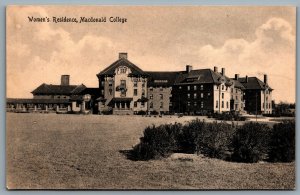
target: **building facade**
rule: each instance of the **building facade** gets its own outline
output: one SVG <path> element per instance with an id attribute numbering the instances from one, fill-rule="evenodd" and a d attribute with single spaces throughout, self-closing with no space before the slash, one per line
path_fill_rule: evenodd
<path id="1" fill-rule="evenodd" d="M 146 112 L 148 107 L 147 100 L 147 87 L 148 75 L 143 71 L 127 59 L 127 53 L 119 53 L 119 59 L 98 74 L 97 75 L 99 82 L 99 88 L 101 92 L 100 96 L 101 100 L 99 103 L 99 112 L 108 111 L 112 111 L 113 114 L 130 114 L 137 113 L 141 111 Z"/>
<path id="2" fill-rule="evenodd" d="M 273 109 L 272 106 L 272 93 L 273 89 L 268 85 L 268 79 L 267 75 L 264 75 L 264 82 L 263 82 L 256 77 L 249 77 L 247 76 L 243 78 L 239 78 L 239 80 L 245 88 L 244 93 L 246 94 L 244 95 L 245 101 L 245 110 L 250 113 L 253 114 L 271 114 Z"/>
<path id="3" fill-rule="evenodd" d="M 212 69 L 201 69 L 193 70 L 192 65 L 187 65 L 185 71 L 160 72 L 143 71 L 136 65 L 128 60 L 128 53 L 119 53 L 119 58 L 106 68 L 97 74 L 99 85 L 97 88 L 88 88 L 84 85 L 70 85 L 70 75 L 62 75 L 60 85 L 42 84 L 33 91 L 33 99 L 7 99 L 7 108 L 11 109 L 52 110 L 58 112 L 62 110 L 73 113 L 84 113 L 103 114 L 107 113 L 116 114 L 158 114 L 181 113 L 191 115 L 204 114 L 218 112 L 218 113 L 233 111 L 242 113 L 247 112 L 253 114 L 265 114 L 272 113 L 272 93 L 273 89 L 268 85 L 268 80 L 267 75 L 264 75 L 264 82 L 255 77 L 248 77 L 240 78 L 237 73 L 233 79 L 226 76 L 225 67 L 219 72 L 217 66 Z"/>

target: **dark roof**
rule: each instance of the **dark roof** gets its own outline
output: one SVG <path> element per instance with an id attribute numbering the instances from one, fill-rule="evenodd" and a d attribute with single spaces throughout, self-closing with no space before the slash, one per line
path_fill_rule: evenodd
<path id="1" fill-rule="evenodd" d="M 70 103 L 69 99 L 29 99 L 13 98 L 7 98 L 6 102 L 9 103 L 13 104 L 15 103 L 26 104 L 24 103 L 33 104 L 45 104 L 43 103 L 52 104 L 57 104 L 66 103 Z"/>
<path id="2" fill-rule="evenodd" d="M 221 82 L 220 80 L 223 76 L 221 74 L 210 69 L 199 69 L 197 70 L 191 70 L 189 73 L 185 72 L 180 72 L 175 82 L 175 84 L 192 84 L 211 83 L 220 84 Z M 224 76 L 225 79 L 228 84 L 232 83 L 232 82 L 228 77 Z"/>
<path id="3" fill-rule="evenodd" d="M 106 75 L 114 75 L 115 73 L 115 69 L 120 66 L 126 66 L 130 68 L 131 72 L 131 74 L 129 76 L 147 76 L 147 74 L 137 66 L 128 60 L 124 58 L 121 58 L 119 59 L 103 70 L 99 73 L 98 72 L 97 76 Z"/>
<path id="4" fill-rule="evenodd" d="M 77 93 L 73 93 L 70 99 L 76 101 L 83 100 L 83 96 L 87 94 L 91 95 L 93 98 L 97 98 L 100 97 L 100 92 L 99 88 L 86 88 L 85 86 L 85 88 Z"/>
<path id="5" fill-rule="evenodd" d="M 245 88 L 239 81 L 234 79 L 235 78 L 230 79 L 232 80 L 234 85 L 236 88 L 245 89 Z"/>
<path id="6" fill-rule="evenodd" d="M 78 93 L 82 90 L 86 88 L 83 84 L 81 85 L 55 85 L 42 83 L 41 85 L 31 92 L 32 94 L 36 94 L 53 95 L 71 95 L 73 92 Z"/>
<path id="7" fill-rule="evenodd" d="M 96 96 L 94 97 L 99 97 L 100 95 L 100 89 L 98 88 L 91 88 L 85 87 L 84 89 L 80 90 L 79 89 L 77 93 L 74 92 L 71 94 L 76 95 L 83 95 L 88 94 Z"/>
<path id="8" fill-rule="evenodd" d="M 160 86 L 165 87 L 171 87 L 174 83 L 178 74 L 178 72 L 156 72 L 148 71 L 144 73 L 147 73 L 149 75 L 148 82 L 148 87 L 156 87 Z"/>
<path id="9" fill-rule="evenodd" d="M 248 77 L 248 82 L 246 82 L 246 77 L 243 77 L 238 79 L 241 84 L 247 89 L 258 89 L 262 90 L 268 88 L 272 90 L 272 88 L 271 87 L 267 85 L 259 79 L 256 77 Z"/>

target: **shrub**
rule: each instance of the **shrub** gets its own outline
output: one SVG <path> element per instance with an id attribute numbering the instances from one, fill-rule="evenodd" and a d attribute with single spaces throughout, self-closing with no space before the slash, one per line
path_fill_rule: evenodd
<path id="1" fill-rule="evenodd" d="M 214 158 L 225 159 L 229 159 L 230 155 L 230 150 L 229 146 L 231 142 L 232 136 L 235 131 L 235 127 L 236 128 L 234 124 L 231 125 L 224 122 L 219 123 L 215 122 L 213 123 L 206 123 L 205 127 L 198 144 L 200 149 L 200 152 L 205 155 Z"/>
<path id="2" fill-rule="evenodd" d="M 238 113 L 234 112 L 224 112 L 220 113 L 215 113 L 211 115 L 214 118 L 218 120 L 231 121 L 245 121 L 246 119 L 246 118 L 242 116 Z"/>
<path id="3" fill-rule="evenodd" d="M 193 120 L 186 125 L 182 127 L 182 132 L 181 130 L 178 136 L 178 147 L 180 151 L 187 153 L 194 153 L 198 151 L 199 151 L 199 141 L 201 133 L 205 127 L 205 122 L 198 119 L 194 120 Z"/>
<path id="4" fill-rule="evenodd" d="M 268 155 L 269 159 L 268 160 L 272 162 L 291 162 L 295 160 L 295 120 L 287 120 L 273 126 L 273 129 L 270 142 L 270 149 Z"/>
<path id="5" fill-rule="evenodd" d="M 246 123 L 243 125 L 237 128 L 236 132 L 233 135 L 231 145 L 233 152 L 232 156 L 231 157 L 233 161 L 251 163 L 257 162 L 264 159 L 267 153 L 268 149 L 268 139 L 270 136 L 270 132 L 271 134 L 270 128 L 265 124 L 256 123 L 250 122 L 251 123 Z"/>
<path id="6" fill-rule="evenodd" d="M 146 111 L 141 110 L 136 113 L 138 115 L 146 115 L 147 114 Z"/>
<path id="7" fill-rule="evenodd" d="M 150 114 L 153 115 L 158 115 L 159 113 L 158 112 L 154 110 L 155 111 L 151 111 Z"/>
<path id="8" fill-rule="evenodd" d="M 155 126 L 147 127 L 144 131 L 144 136 L 140 139 L 140 143 L 133 148 L 131 155 L 131 157 L 137 160 L 145 160 L 156 159 L 162 157 L 166 157 L 170 155 L 173 151 L 177 149 L 177 143 L 176 138 L 181 128 L 181 124 L 174 123 L 176 124 L 173 124 L 161 125 L 157 127 Z"/>
<path id="9" fill-rule="evenodd" d="M 104 115 L 110 115 L 114 112 L 111 110 L 104 110 L 100 112 Z"/>

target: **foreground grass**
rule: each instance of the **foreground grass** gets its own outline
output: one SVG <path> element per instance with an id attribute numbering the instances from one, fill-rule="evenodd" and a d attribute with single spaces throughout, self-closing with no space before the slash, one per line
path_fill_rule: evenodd
<path id="1" fill-rule="evenodd" d="M 7 153 L 7 187 L 17 189 L 26 189 L 30 188 L 39 189 L 73 189 L 77 188 L 86 189 L 293 189 L 295 185 L 295 163 L 264 163 L 248 164 L 227 162 L 216 159 L 212 159 L 194 155 L 190 155 L 187 160 L 171 157 L 166 159 L 151 161 L 130 161 L 119 151 L 131 149 L 133 145 L 138 143 L 144 129 L 148 125 L 175 122 L 184 122 L 194 117 L 184 117 L 180 118 L 174 117 L 153 118 L 137 116 L 96 116 L 41 114 L 23 114 L 7 113 L 6 149 Z"/>

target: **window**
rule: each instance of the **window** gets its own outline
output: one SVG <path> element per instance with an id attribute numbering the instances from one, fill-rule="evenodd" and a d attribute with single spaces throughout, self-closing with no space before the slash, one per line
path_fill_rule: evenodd
<path id="1" fill-rule="evenodd" d="M 197 90 L 197 86 L 195 84 L 194 86 L 194 90 Z"/>
<path id="2" fill-rule="evenodd" d="M 153 102 L 150 102 L 150 108 L 153 108 Z"/>
<path id="3" fill-rule="evenodd" d="M 126 67 L 122 67 L 121 69 L 120 67 L 120 72 L 121 74 L 126 73 L 127 69 Z"/>
<path id="4" fill-rule="evenodd" d="M 236 93 L 238 93 L 238 89 L 236 89 Z"/>
<path id="5" fill-rule="evenodd" d="M 112 95 L 112 89 L 109 89 L 109 95 Z"/>
<path id="6" fill-rule="evenodd" d="M 231 93 L 233 93 L 233 88 L 231 88 Z"/>
<path id="7" fill-rule="evenodd" d="M 143 82 L 142 85 L 142 87 L 145 87 L 145 82 Z"/>
<path id="8" fill-rule="evenodd" d="M 163 97 L 163 94 L 160 94 L 160 98 L 162 101 Z"/>
<path id="9" fill-rule="evenodd" d="M 190 106 L 190 102 L 188 100 L 187 105 L 188 106 Z"/>
<path id="10" fill-rule="evenodd" d="M 219 86 L 217 86 L 217 89 L 219 89 Z"/>
<path id="11" fill-rule="evenodd" d="M 143 88 L 142 93 L 142 97 L 145 97 L 145 90 Z"/>
<path id="12" fill-rule="evenodd" d="M 109 80 L 109 85 L 111 88 L 113 81 L 112 80 Z"/>
<path id="13" fill-rule="evenodd" d="M 149 99 L 153 99 L 153 94 L 150 94 L 149 97 Z"/>
<path id="14" fill-rule="evenodd" d="M 134 87 L 137 87 L 137 81 L 134 81 Z"/>
<path id="15" fill-rule="evenodd" d="M 120 88 L 121 96 L 124 96 L 122 97 L 126 96 L 126 80 L 121 80 Z"/>
<path id="16" fill-rule="evenodd" d="M 153 88 L 151 86 L 150 91 L 153 91 Z"/>
<path id="17" fill-rule="evenodd" d="M 138 93 L 136 88 L 135 90 L 134 88 L 134 96 L 137 96 L 137 92 Z"/>
<path id="18" fill-rule="evenodd" d="M 104 86 L 104 81 L 101 81 L 101 86 Z"/>
<path id="19" fill-rule="evenodd" d="M 222 101 L 222 108 L 224 108 L 224 101 Z"/>
<path id="20" fill-rule="evenodd" d="M 187 86 L 187 90 L 190 90 L 190 86 Z"/>
<path id="21" fill-rule="evenodd" d="M 200 95 L 202 99 L 204 96 L 204 94 L 202 93 Z"/>
<path id="22" fill-rule="evenodd" d="M 197 93 L 194 93 L 194 99 L 198 98 L 197 97 Z"/>
<path id="23" fill-rule="evenodd" d="M 202 100 L 201 102 L 201 108 L 205 107 L 204 106 L 204 102 Z"/>
<path id="24" fill-rule="evenodd" d="M 187 98 L 189 99 L 190 98 L 190 94 L 187 94 Z"/>
<path id="25" fill-rule="evenodd" d="M 224 93 L 222 93 L 222 99 L 224 99 Z"/>
<path id="26" fill-rule="evenodd" d="M 216 108 L 218 108 L 218 101 L 216 101 Z"/>
<path id="27" fill-rule="evenodd" d="M 160 102 L 160 107 L 162 110 L 163 106 L 163 102 Z"/>
<path id="28" fill-rule="evenodd" d="M 194 102 L 194 106 L 197 106 L 197 102 Z"/>
<path id="29" fill-rule="evenodd" d="M 134 103 L 134 107 L 137 107 L 137 102 L 135 101 Z"/>
<path id="30" fill-rule="evenodd" d="M 144 107 L 145 103 L 143 102 L 141 102 L 141 107 Z"/>
<path id="31" fill-rule="evenodd" d="M 222 90 L 224 90 L 224 85 L 222 83 Z"/>
<path id="32" fill-rule="evenodd" d="M 202 86 L 201 84 L 200 89 L 203 90 L 203 85 Z"/>
<path id="33" fill-rule="evenodd" d="M 229 108 L 229 104 L 227 100 L 226 104 L 226 108 Z"/>
<path id="34" fill-rule="evenodd" d="M 122 80 L 120 81 L 121 85 L 122 86 L 126 87 L 126 80 Z"/>

